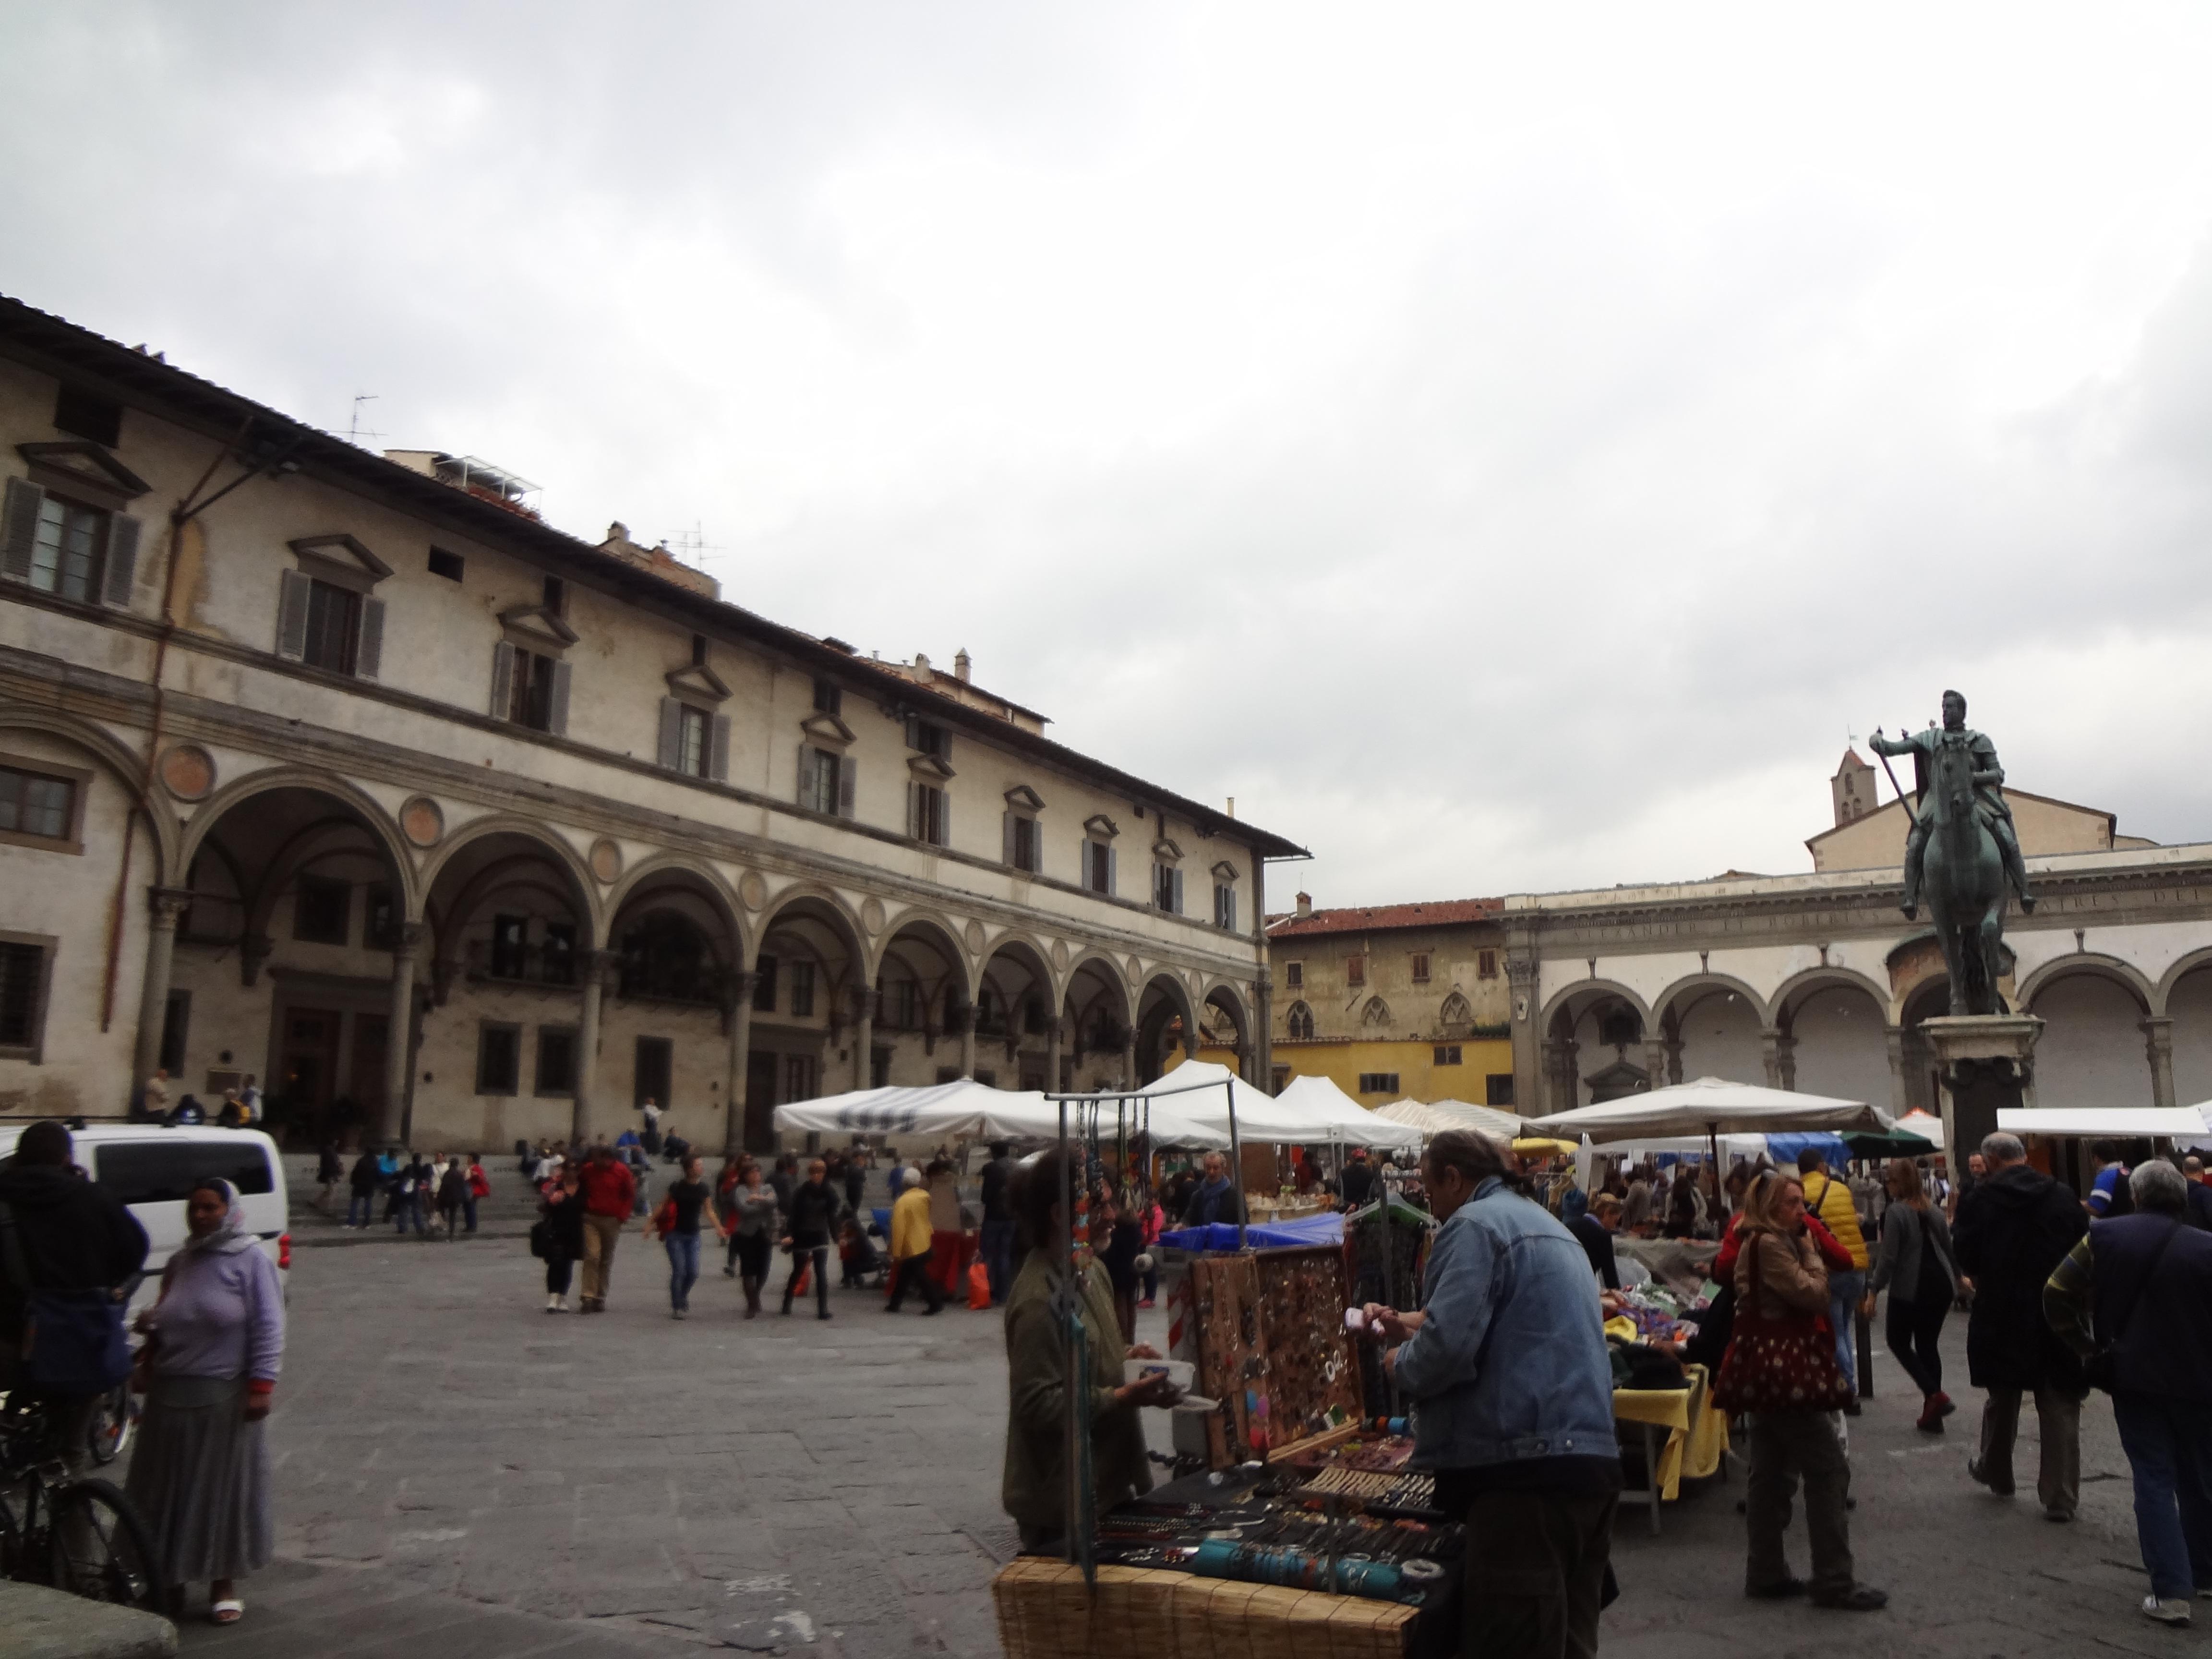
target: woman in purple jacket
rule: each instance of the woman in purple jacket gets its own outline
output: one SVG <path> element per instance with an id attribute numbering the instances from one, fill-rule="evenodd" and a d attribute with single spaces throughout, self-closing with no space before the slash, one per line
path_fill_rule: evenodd
<path id="1" fill-rule="evenodd" d="M 160 1299 L 137 1321 L 152 1349 L 152 1382 L 127 1483 L 127 1495 L 152 1534 L 175 1611 L 180 1609 L 184 1584 L 210 1583 L 211 1620 L 233 1625 L 243 1614 L 234 1581 L 271 1559 L 274 1531 L 264 1427 L 281 1364 L 284 1334 L 283 1292 L 275 1268 L 243 1224 L 235 1188 L 213 1178 L 195 1187 L 186 1203 L 190 1236 L 164 1270 Z"/>

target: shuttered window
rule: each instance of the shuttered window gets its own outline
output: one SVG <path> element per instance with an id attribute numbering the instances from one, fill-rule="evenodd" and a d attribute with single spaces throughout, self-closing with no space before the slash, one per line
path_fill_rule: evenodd
<path id="1" fill-rule="evenodd" d="M 730 738 L 729 719 L 677 698 L 670 697 L 661 700 L 657 761 L 662 767 L 693 776 L 719 781 L 726 781 Z"/>
<path id="2" fill-rule="evenodd" d="M 1087 839 L 1084 845 L 1084 884 L 1089 890 L 1111 896 L 1116 890 L 1116 851 L 1109 843 Z"/>
<path id="3" fill-rule="evenodd" d="M 945 791 L 933 786 L 911 781 L 908 785 L 908 834 L 916 840 L 939 846 L 949 845 L 950 801 Z"/>
<path id="4" fill-rule="evenodd" d="M 1155 864 L 1154 907 L 1164 912 L 1180 915 L 1183 913 L 1183 874 L 1180 869 L 1170 866 Z"/>
<path id="5" fill-rule="evenodd" d="M 1004 816 L 1004 861 L 1013 868 L 1033 873 L 1041 873 L 1042 839 L 1037 819 L 1023 813 L 1010 811 Z"/>
<path id="6" fill-rule="evenodd" d="M 379 678 L 385 617 L 384 602 L 297 570 L 281 573 L 276 647 L 279 655 L 326 672 L 367 678 Z"/>
<path id="7" fill-rule="evenodd" d="M 1217 883 L 1214 888 L 1214 921 L 1217 927 L 1225 931 L 1234 932 L 1237 925 L 1237 908 L 1236 890 L 1233 885 Z"/>
<path id="8" fill-rule="evenodd" d="M 565 662 L 502 641 L 495 646 L 490 708 L 494 715 L 523 726 L 556 735 L 566 734 L 570 691 L 571 667 Z"/>
<path id="9" fill-rule="evenodd" d="M 58 841 L 69 840 L 75 813 L 76 785 L 69 780 L 40 775 L 9 767 L 0 767 L 0 831 Z"/>
<path id="10" fill-rule="evenodd" d="M 127 608 L 131 601 L 141 527 L 139 520 L 51 493 L 22 477 L 7 480 L 3 508 L 0 508 L 0 577 L 72 600 Z"/>

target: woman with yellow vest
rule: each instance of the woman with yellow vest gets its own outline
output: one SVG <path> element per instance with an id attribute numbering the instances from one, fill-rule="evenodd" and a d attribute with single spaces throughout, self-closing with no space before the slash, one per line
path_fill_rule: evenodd
<path id="1" fill-rule="evenodd" d="M 1802 1181 L 1807 1212 L 1817 1217 L 1852 1258 L 1853 1270 L 1828 1273 L 1829 1315 L 1834 1334 L 1839 1370 L 1853 1389 L 1854 1399 L 1843 1409 L 1850 1416 L 1859 1414 L 1852 1318 L 1864 1290 L 1870 1259 L 1859 1224 L 1856 1206 L 1848 1184 L 1826 1170 L 1821 1152 L 1808 1147 L 1798 1155 L 1797 1164 Z"/>

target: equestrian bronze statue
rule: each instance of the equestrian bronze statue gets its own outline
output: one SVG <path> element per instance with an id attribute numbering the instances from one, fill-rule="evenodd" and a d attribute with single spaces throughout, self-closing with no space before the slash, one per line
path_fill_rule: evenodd
<path id="1" fill-rule="evenodd" d="M 1923 892 L 1949 976 L 1951 1015 L 2002 1012 L 1999 1003 L 2000 945 L 2008 882 L 2026 914 L 2035 907 L 2010 812 L 2001 793 L 2004 775 L 1990 738 L 1965 726 L 1966 700 L 1959 692 L 1943 693 L 1942 724 L 1890 741 L 1877 728 L 1869 743 L 1878 756 L 1912 756 L 1916 776 L 1915 797 L 1906 808 L 1913 819 L 1905 848 L 1903 912 L 1916 919 Z"/>

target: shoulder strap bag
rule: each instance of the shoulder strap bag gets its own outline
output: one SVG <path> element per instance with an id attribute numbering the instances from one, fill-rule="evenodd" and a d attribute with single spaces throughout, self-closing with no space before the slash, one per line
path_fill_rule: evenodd
<path id="1" fill-rule="evenodd" d="M 1728 1348 L 1711 1392 L 1715 1403 L 1729 1414 L 1789 1412 L 1826 1412 L 1840 1409 L 1852 1395 L 1837 1365 L 1834 1341 L 1819 1315 L 1791 1312 L 1777 1317 L 1763 1310 L 1771 1297 L 1759 1275 L 1756 1255 L 1767 1237 L 1763 1231 L 1752 1233 L 1742 1248 L 1751 1255 L 1751 1296 L 1737 1304 Z"/>
<path id="2" fill-rule="evenodd" d="M 2130 1299 L 2126 1314 L 2114 1322 L 2112 1340 L 2100 1345 L 2083 1364 L 2083 1375 L 2089 1384 L 2109 1394 L 2114 1391 L 2118 1350 L 2126 1338 L 2166 1250 L 2180 1228 L 2180 1222 L 2171 1224 Z"/>
<path id="3" fill-rule="evenodd" d="M 131 1375 L 131 1358 L 124 1322 L 124 1308 L 104 1290 L 71 1291 L 38 1290 L 32 1285 L 12 1206 L 0 1202 L 0 1267 L 21 1297 L 25 1310 L 20 1374 L 25 1387 L 41 1395 L 69 1397 L 98 1395 L 117 1388 Z"/>

